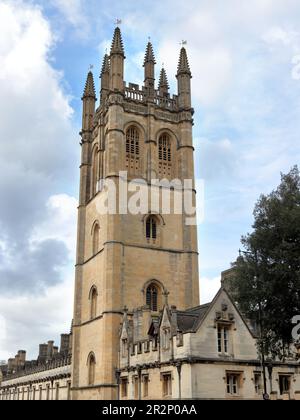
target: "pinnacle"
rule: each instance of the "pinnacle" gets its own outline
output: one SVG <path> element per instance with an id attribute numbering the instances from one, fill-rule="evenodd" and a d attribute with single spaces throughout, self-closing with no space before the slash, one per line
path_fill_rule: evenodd
<path id="1" fill-rule="evenodd" d="M 159 85 L 159 89 L 163 88 L 168 89 L 169 89 L 169 85 L 166 72 L 164 68 L 162 68 L 160 75 Z"/>
<path id="2" fill-rule="evenodd" d="M 116 27 L 114 34 L 112 43 L 111 48 L 111 54 L 120 54 L 124 56 L 124 50 L 121 32 L 119 27 Z"/>
<path id="3" fill-rule="evenodd" d="M 101 77 L 104 73 L 109 73 L 110 69 L 110 66 L 109 57 L 106 53 L 103 60 L 103 61 L 101 73 Z"/>
<path id="4" fill-rule="evenodd" d="M 155 57 L 154 55 L 152 43 L 149 41 L 147 45 L 146 50 L 144 61 L 144 67 L 146 63 L 153 62 L 151 63 L 156 64 Z"/>
<path id="5" fill-rule="evenodd" d="M 191 75 L 191 73 L 188 60 L 186 49 L 183 47 L 182 47 L 180 52 L 180 56 L 178 66 L 178 70 L 177 75 L 184 73 L 187 74 Z"/>
<path id="6" fill-rule="evenodd" d="M 93 73 L 90 71 L 89 71 L 86 82 L 84 91 L 83 98 L 90 97 L 96 98 L 95 88 L 94 81 Z"/>

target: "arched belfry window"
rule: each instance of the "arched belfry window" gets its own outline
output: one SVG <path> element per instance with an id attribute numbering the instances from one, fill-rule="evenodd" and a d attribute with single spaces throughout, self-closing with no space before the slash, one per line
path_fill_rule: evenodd
<path id="1" fill-rule="evenodd" d="M 139 131 L 136 126 L 131 126 L 127 129 L 126 134 L 126 164 L 128 171 L 132 173 L 136 173 L 139 171 L 140 153 L 140 136 Z"/>
<path id="2" fill-rule="evenodd" d="M 88 358 L 88 385 L 94 385 L 95 383 L 95 375 L 96 361 L 94 353 L 91 353 Z"/>
<path id="3" fill-rule="evenodd" d="M 98 223 L 95 223 L 93 230 L 93 255 L 96 255 L 99 251 L 99 246 L 100 232 L 100 228 Z"/>
<path id="4" fill-rule="evenodd" d="M 97 302 L 98 294 L 97 290 L 95 286 L 93 286 L 90 292 L 90 315 L 91 319 L 92 319 L 96 318 L 97 312 Z"/>
<path id="5" fill-rule="evenodd" d="M 158 308 L 158 289 L 156 285 L 154 284 L 150 284 L 152 285 L 149 285 L 146 291 L 146 306 L 147 304 L 150 308 L 152 312 L 153 311 L 157 312 Z"/>
<path id="6" fill-rule="evenodd" d="M 157 228 L 158 228 L 157 224 L 157 220 L 155 216 L 149 216 L 146 221 L 146 238 L 149 240 L 156 240 L 157 238 Z"/>
<path id="7" fill-rule="evenodd" d="M 159 169 L 159 175 L 163 177 L 170 177 L 172 174 L 172 154 L 171 139 L 169 135 L 170 134 L 164 133 L 159 137 L 158 147 Z"/>

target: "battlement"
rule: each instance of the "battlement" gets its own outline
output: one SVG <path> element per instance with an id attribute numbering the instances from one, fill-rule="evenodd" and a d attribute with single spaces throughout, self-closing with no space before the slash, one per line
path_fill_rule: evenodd
<path id="1" fill-rule="evenodd" d="M 73 356 L 69 355 L 65 357 L 58 357 L 46 363 L 40 364 L 36 361 L 32 362 L 23 369 L 13 373 L 9 374 L 3 378 L 2 386 L 6 386 L 6 382 L 16 379 L 29 376 L 37 373 L 54 370 L 58 368 L 71 365 L 72 357 Z"/>
<path id="2" fill-rule="evenodd" d="M 130 101 L 140 103 L 146 103 L 151 102 L 158 107 L 172 111 L 179 111 L 178 98 L 177 94 L 172 96 L 173 97 L 167 96 L 161 96 L 159 91 L 155 89 L 153 97 L 149 98 L 146 89 L 140 89 L 139 85 L 134 84 L 129 82 L 129 86 L 125 86 L 125 98 Z"/>

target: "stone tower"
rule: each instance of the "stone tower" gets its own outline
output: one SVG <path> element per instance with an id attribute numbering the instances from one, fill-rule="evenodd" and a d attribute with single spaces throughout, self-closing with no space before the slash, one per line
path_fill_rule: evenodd
<path id="1" fill-rule="evenodd" d="M 83 96 L 83 113 L 81 137 L 80 195 L 78 214 L 78 229 L 73 341 L 72 391 L 74 399 L 116 399 L 118 395 L 117 377 L 120 325 L 125 310 L 131 312 L 134 308 L 147 306 L 153 317 L 157 316 L 167 295 L 169 303 L 182 310 L 199 305 L 198 255 L 196 226 L 186 223 L 186 215 L 174 210 L 176 187 L 170 190 L 171 212 L 164 212 L 160 201 L 166 189 L 165 185 L 151 187 L 151 179 L 182 180 L 188 179 L 194 181 L 193 140 L 192 136 L 193 112 L 191 105 L 191 74 L 185 48 L 181 49 L 177 75 L 178 85 L 178 95 L 170 95 L 166 71 L 162 69 L 157 90 L 155 86 L 155 58 L 151 42 L 147 44 L 144 65 L 144 87 L 124 82 L 124 48 L 120 29 L 116 27 L 114 34 L 110 54 L 104 57 L 101 75 L 100 106 L 96 109 L 96 95 L 92 71 L 88 74 Z M 148 209 L 138 214 L 124 211 L 124 205 L 120 206 L 120 189 L 127 185 L 135 186 L 144 185 L 144 195 L 154 191 L 154 196 L 159 198 L 159 206 L 154 208 L 150 203 Z M 106 192 L 104 185 L 108 180 L 116 186 L 118 203 L 116 212 L 107 214 L 99 212 L 99 202 Z M 195 191 L 192 183 L 190 194 L 195 203 Z M 134 194 L 131 188 L 127 198 L 132 198 Z"/>

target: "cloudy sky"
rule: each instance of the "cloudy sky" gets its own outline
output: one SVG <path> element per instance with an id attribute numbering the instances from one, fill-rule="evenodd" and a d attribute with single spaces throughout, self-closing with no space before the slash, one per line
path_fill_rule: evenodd
<path id="1" fill-rule="evenodd" d="M 300 28 L 300 4 L 298 0 L 175 0 L 153 1 L 89 0 L 0 0 L 0 247 L 0 360 L 15 354 L 18 349 L 27 349 L 30 357 L 36 357 L 38 343 L 58 337 L 61 332 L 68 332 L 72 316 L 79 154 L 79 136 L 81 113 L 81 94 L 89 65 L 93 63 L 97 84 L 103 54 L 110 44 L 116 17 L 123 20 L 122 29 L 126 52 L 126 80 L 141 83 L 143 78 L 142 63 L 145 46 L 149 36 L 153 42 L 159 68 L 164 62 L 174 94 L 176 68 L 181 40 L 186 40 L 193 76 L 193 101 L 196 113 L 194 129 L 197 177 L 205 182 L 204 220 L 199 227 L 201 298 L 203 303 L 211 299 L 219 286 L 220 272 L 228 267 L 236 257 L 242 235 L 251 229 L 253 206 L 260 194 L 269 192 L 280 182 L 280 172 L 286 172 L 300 160 Z"/>

